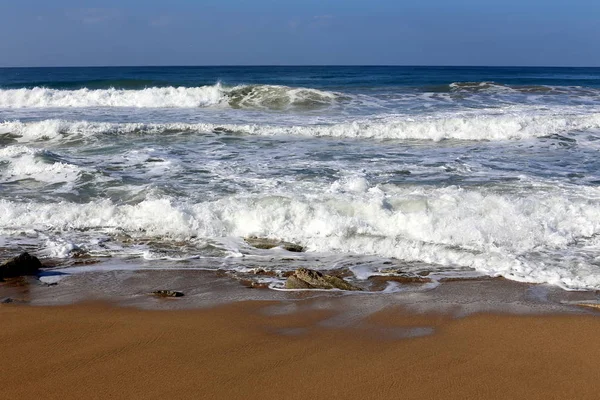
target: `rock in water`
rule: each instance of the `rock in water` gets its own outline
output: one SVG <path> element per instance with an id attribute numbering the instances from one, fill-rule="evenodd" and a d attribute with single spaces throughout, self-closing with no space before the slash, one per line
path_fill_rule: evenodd
<path id="1" fill-rule="evenodd" d="M 180 297 L 184 296 L 184 293 L 182 292 L 170 290 L 156 290 L 158 291 L 153 291 L 152 294 L 153 295 L 160 297 Z"/>
<path id="2" fill-rule="evenodd" d="M 0 265 L 0 279 L 29 275 L 36 275 L 39 271 L 42 265 L 38 258 L 32 256 L 26 252 L 25 252 L 7 261 Z"/>
<path id="3" fill-rule="evenodd" d="M 362 289 L 353 285 L 338 277 L 324 274 L 323 273 L 305 268 L 299 268 L 292 275 L 287 278 L 285 287 L 289 289 L 308 289 L 312 288 L 323 289 L 336 289 L 352 291 L 362 290 Z"/>
<path id="4" fill-rule="evenodd" d="M 343 290 L 361 290 L 361 289 L 350 284 L 344 280 L 338 277 L 324 274 L 320 273 L 320 272 L 304 268 L 299 268 L 301 269 L 296 270 L 295 275 L 298 278 L 306 282 L 310 285 L 317 288 L 330 289 L 336 288 Z"/>
<path id="5" fill-rule="evenodd" d="M 286 289 L 308 289 L 315 288 L 306 282 L 298 278 L 294 275 L 291 275 L 286 279 L 285 286 Z"/>
<path id="6" fill-rule="evenodd" d="M 293 252 L 301 252 L 305 250 L 302 246 L 292 243 L 278 240 L 274 239 L 265 238 L 261 238 L 254 236 L 243 238 L 248 244 L 256 248 L 261 249 L 271 249 L 276 247 L 280 247 L 288 251 Z"/>

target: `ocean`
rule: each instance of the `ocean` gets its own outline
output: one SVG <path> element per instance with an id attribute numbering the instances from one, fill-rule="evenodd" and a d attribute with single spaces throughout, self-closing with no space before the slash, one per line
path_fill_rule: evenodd
<path id="1" fill-rule="evenodd" d="M 261 280 L 274 289 L 282 288 L 285 272 L 301 267 L 344 272 L 346 279 L 359 284 L 376 275 L 400 274 L 423 277 L 434 283 L 448 277 L 501 276 L 511 280 L 555 285 L 568 290 L 600 290 L 600 68 L 392 67 L 194 67 L 0 68 L 0 253 L 9 254 L 25 250 L 54 261 L 59 271 L 69 274 L 116 269 L 216 270 L 242 274 L 261 268 Z M 255 248 L 243 239 L 254 236 L 285 241 L 303 246 L 305 252 Z M 385 291 L 406 290 L 400 283 L 390 283 Z"/>

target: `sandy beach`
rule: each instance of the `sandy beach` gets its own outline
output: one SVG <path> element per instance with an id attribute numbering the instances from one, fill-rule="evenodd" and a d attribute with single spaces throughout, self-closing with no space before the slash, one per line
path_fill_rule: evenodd
<path id="1" fill-rule="evenodd" d="M 478 314 L 456 319 L 446 314 L 418 314 L 393 306 L 337 327 L 326 322 L 336 318 L 335 300 L 329 300 L 329 308 L 310 300 L 296 302 L 264 301 L 241 302 L 199 310 L 142 310 L 99 303 L 87 303 L 69 306 L 37 307 L 10 304 L 0 306 L 0 339 L 2 399 L 131 399 L 135 398 L 236 399 L 381 399 L 385 398 L 440 399 L 597 399 L 600 387 L 597 361 L 600 350 L 596 343 L 600 319 L 592 315 L 526 316 L 522 315 Z"/>

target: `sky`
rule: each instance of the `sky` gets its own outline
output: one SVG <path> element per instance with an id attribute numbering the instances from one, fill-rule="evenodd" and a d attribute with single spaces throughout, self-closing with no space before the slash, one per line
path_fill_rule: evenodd
<path id="1" fill-rule="evenodd" d="M 105 0 L 101 2 L 66 0 L 1 0 L 0 5 L 0 66 L 97 66 L 120 65 L 463 65 L 600 66 L 600 0 L 411 0 L 277 0 Z"/>

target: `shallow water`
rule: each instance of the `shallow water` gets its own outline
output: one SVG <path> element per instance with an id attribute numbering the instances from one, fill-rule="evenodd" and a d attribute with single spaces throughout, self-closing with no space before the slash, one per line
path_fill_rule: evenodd
<path id="1" fill-rule="evenodd" d="M 274 67 L 174 68 L 98 68 L 0 69 L 0 245 L 6 252 L 29 249 L 42 256 L 60 260 L 66 267 L 78 258 L 135 260 L 143 268 L 201 268 L 245 271 L 257 267 L 282 271 L 304 266 L 323 270 L 346 269 L 360 282 L 374 274 L 387 274 L 391 265 L 404 273 L 427 274 L 431 277 L 490 275 L 521 281 L 549 283 L 568 289 L 600 289 L 600 69 L 544 68 Z M 251 235 L 285 240 L 305 246 L 305 253 L 291 253 L 281 249 L 257 250 L 242 241 Z"/>

